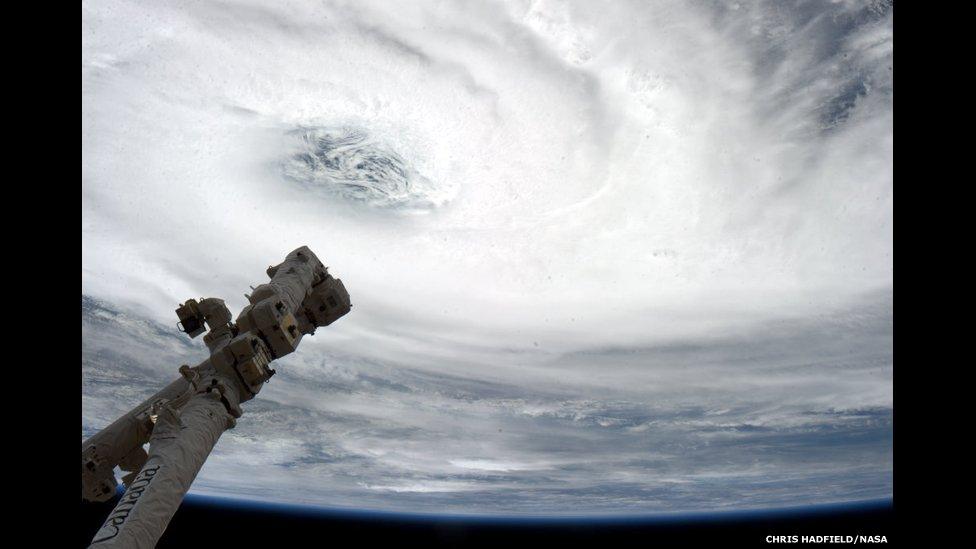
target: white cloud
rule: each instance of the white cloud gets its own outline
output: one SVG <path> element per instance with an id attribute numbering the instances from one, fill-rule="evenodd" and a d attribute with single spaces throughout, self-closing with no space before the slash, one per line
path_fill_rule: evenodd
<path id="1" fill-rule="evenodd" d="M 119 0 L 83 3 L 82 292 L 170 327 L 175 306 L 189 297 L 216 296 L 238 311 L 249 286 L 262 282 L 265 268 L 299 245 L 308 244 L 349 288 L 354 308 L 345 318 L 306 341 L 259 398 L 324 424 L 287 423 L 276 432 L 268 410 L 252 409 L 201 476 L 201 489 L 212 491 L 246 469 L 244 453 L 298 483 L 323 473 L 339 489 L 331 504 L 369 505 L 369 492 L 444 493 L 469 486 L 451 474 L 534 475 L 534 464 L 585 468 L 555 457 L 562 445 L 580 444 L 596 464 L 610 462 L 601 445 L 619 443 L 624 477 L 692 478 L 708 464 L 693 459 L 682 473 L 643 461 L 649 440 L 686 460 L 710 445 L 759 443 L 755 429 L 768 429 L 786 446 L 834 421 L 857 430 L 867 421 L 843 411 L 891 409 L 892 149 L 891 13 L 854 2 L 810 5 L 647 2 L 316 2 L 142 3 Z M 291 182 L 280 169 L 296 145 L 286 133 L 299 126 L 360 127 L 430 183 L 442 206 L 420 214 L 353 204 Z M 105 364 L 106 349 L 133 363 L 153 335 L 136 325 L 141 345 L 101 334 L 85 344 L 92 363 Z M 100 385 L 85 392 L 86 425 L 115 411 Z M 883 437 L 870 443 L 882 493 L 891 457 Z M 595 469 L 537 481 L 553 490 L 570 481 L 598 484 Z M 668 502 L 666 493 L 628 494 L 622 501 Z M 256 436 L 278 437 L 264 445 L 238 438 L 250 421 Z M 248 492 L 283 497 L 255 479 Z M 769 471 L 786 476 L 786 458 L 778 455 Z M 320 461 L 287 469 L 309 451 Z M 745 502 L 763 499 L 746 487 L 737 493 Z M 296 432 L 326 446 L 308 449 Z M 380 465 L 393 467 L 404 479 L 389 478 Z M 109 375 L 87 366 L 86 375 Z"/>

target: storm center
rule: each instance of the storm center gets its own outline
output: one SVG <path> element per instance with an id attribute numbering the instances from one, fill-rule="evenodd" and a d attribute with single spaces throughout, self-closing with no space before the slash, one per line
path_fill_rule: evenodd
<path id="1" fill-rule="evenodd" d="M 364 128 L 341 126 L 337 127 L 300 127 L 287 134 L 296 140 L 294 152 L 283 161 L 283 173 L 287 178 L 300 184 L 314 192 L 323 192 L 334 198 L 371 207 L 416 212 L 428 211 L 444 204 L 446 199 L 438 195 L 434 184 L 414 168 L 392 147 L 373 137 Z"/>

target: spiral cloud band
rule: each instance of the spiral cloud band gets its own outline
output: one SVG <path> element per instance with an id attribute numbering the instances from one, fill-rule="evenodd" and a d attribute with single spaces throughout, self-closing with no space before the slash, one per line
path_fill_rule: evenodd
<path id="1" fill-rule="evenodd" d="M 531 1 L 137 2 L 109 0 L 83 3 L 83 435 L 101 428 L 205 351 L 176 337 L 171 311 L 185 298 L 216 295 L 237 311 L 266 268 L 298 245 L 308 245 L 345 282 L 355 305 L 350 315 L 303 343 L 214 451 L 191 492 L 348 508 L 501 514 L 630 513 L 766 507 L 891 497 L 892 401 L 892 9 L 889 2 Z"/>

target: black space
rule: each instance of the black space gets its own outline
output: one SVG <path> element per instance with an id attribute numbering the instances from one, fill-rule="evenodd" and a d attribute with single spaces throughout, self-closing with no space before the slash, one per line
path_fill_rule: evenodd
<path id="1" fill-rule="evenodd" d="M 667 547 L 735 545 L 739 546 L 812 545 L 803 543 L 767 544 L 766 535 L 820 536 L 855 535 L 886 536 L 888 546 L 897 540 L 894 530 L 894 511 L 892 506 L 829 512 L 808 512 L 788 517 L 756 518 L 729 520 L 703 520 L 669 523 L 595 524 L 591 523 L 550 525 L 500 524 L 431 519 L 403 519 L 318 515 L 202 503 L 191 499 L 184 502 L 158 544 L 160 548 L 198 547 L 217 542 L 223 547 L 313 547 L 322 546 L 355 547 L 383 545 L 429 547 L 457 546 L 500 547 L 514 543 L 534 546 Z M 104 504 L 81 504 L 81 522 L 76 545 L 85 548 L 114 504 L 114 500 Z"/>

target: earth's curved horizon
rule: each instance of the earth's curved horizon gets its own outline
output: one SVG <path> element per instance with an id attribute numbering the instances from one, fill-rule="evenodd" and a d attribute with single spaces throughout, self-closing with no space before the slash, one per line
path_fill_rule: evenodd
<path id="1" fill-rule="evenodd" d="M 781 507 L 770 507 L 709 511 L 683 511 L 664 513 L 622 514 L 618 513 L 598 514 L 587 513 L 571 514 L 541 514 L 537 515 L 515 514 L 488 514 L 393 511 L 378 509 L 349 508 L 267 501 L 225 496 L 202 495 L 190 492 L 183 501 L 192 505 L 248 509 L 264 512 L 312 517 L 348 517 L 362 519 L 427 521 L 452 521 L 488 524 L 530 524 L 551 525 L 592 523 L 606 525 L 683 523 L 732 521 L 745 519 L 825 516 L 834 516 L 846 513 L 868 511 L 889 511 L 893 509 L 893 497 Z M 117 496 L 124 494 L 124 487 L 118 486 Z"/>
<path id="2" fill-rule="evenodd" d="M 340 508 L 250 500 L 226 497 L 189 494 L 185 501 L 193 504 L 245 508 L 288 515 L 294 515 L 367 518 L 374 519 L 424 521 L 456 521 L 468 523 L 497 524 L 535 524 L 539 525 L 588 524 L 605 525 L 685 523 L 733 521 L 747 519 L 835 516 L 845 513 L 869 511 L 884 511 L 893 509 L 893 498 L 886 498 L 829 503 L 822 503 L 800 506 L 707 511 L 685 511 L 668 513 L 618 514 L 595 515 L 591 513 L 547 515 L 452 514 L 431 512 L 426 513 L 403 511 L 399 512 L 368 509 Z"/>

